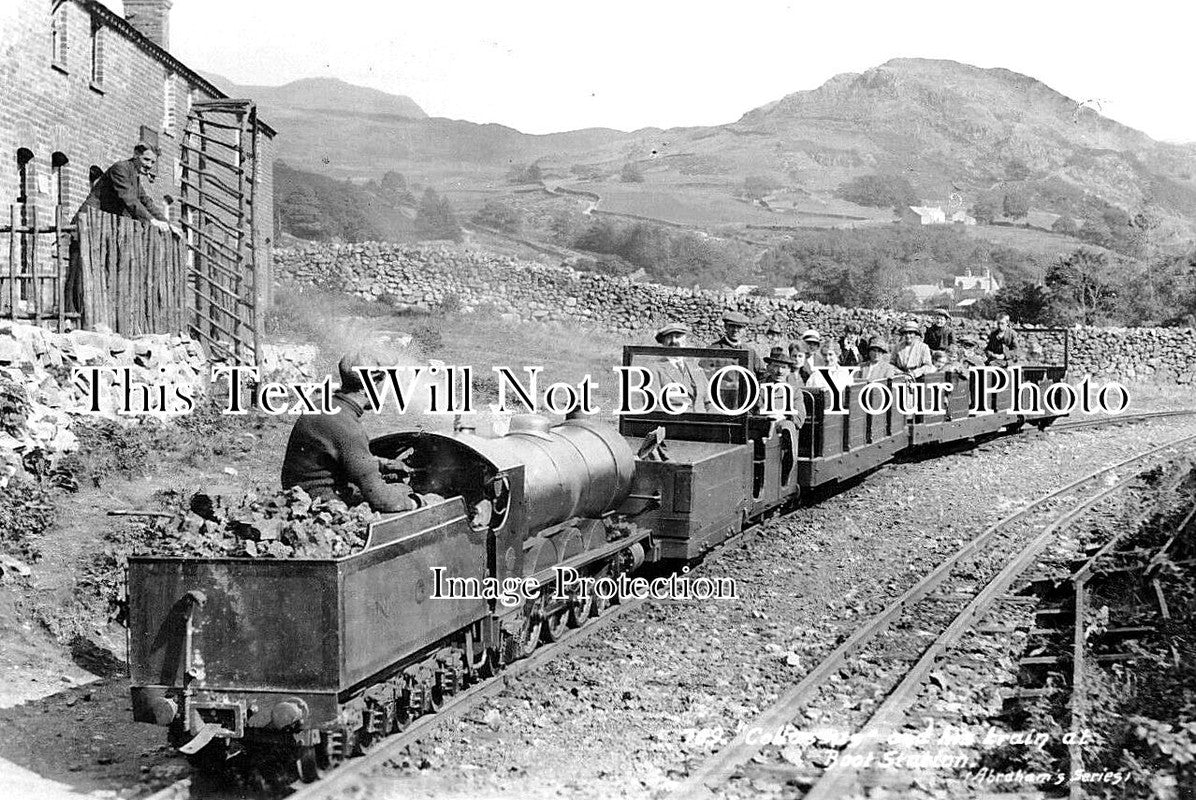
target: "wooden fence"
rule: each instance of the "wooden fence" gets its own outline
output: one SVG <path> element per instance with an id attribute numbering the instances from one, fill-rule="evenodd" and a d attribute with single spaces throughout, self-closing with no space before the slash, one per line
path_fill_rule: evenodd
<path id="1" fill-rule="evenodd" d="M 181 240 L 178 236 L 137 220 L 87 209 L 67 223 L 60 208 L 52 225 L 38 225 L 37 208 L 12 206 L 8 216 L 9 225 L 0 226 L 0 260 L 7 254 L 7 265 L 0 261 L 0 318 L 64 328 L 68 321 L 76 327 L 90 328 L 101 324 L 122 335 L 133 336 L 148 333 L 183 333 L 188 329 L 191 288 Z"/>
<path id="2" fill-rule="evenodd" d="M 68 319 L 77 325 L 80 316 L 77 310 L 69 309 L 64 299 L 69 268 L 69 254 L 71 239 L 76 230 L 74 225 L 64 220 L 63 209 L 58 209 L 49 225 L 41 221 L 36 208 L 14 205 L 4 217 L 8 224 L 0 224 L 0 259 L 7 258 L 7 264 L 0 260 L 0 318 L 55 326 L 62 331 Z"/>
<path id="3" fill-rule="evenodd" d="M 148 333 L 182 333 L 187 325 L 187 274 L 181 238 L 174 234 L 136 220 L 88 209 L 78 216 L 78 260 L 82 299 L 83 325 L 88 328 L 102 323 L 121 335 L 132 336 Z"/>

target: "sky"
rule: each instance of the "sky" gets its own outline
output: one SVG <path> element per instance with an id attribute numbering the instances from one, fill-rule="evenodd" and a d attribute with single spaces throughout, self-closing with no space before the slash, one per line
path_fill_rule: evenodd
<path id="1" fill-rule="evenodd" d="M 792 92 L 815 88 L 836 73 L 864 71 L 894 57 L 946 58 L 984 67 L 1002 67 L 1034 77 L 1055 89 L 1159 140 L 1196 142 L 1196 112 L 1192 81 L 1196 68 L 1191 42 L 1196 23 L 1196 2 L 1131 2 L 894 2 L 655 2 L 648 0 L 466 2 L 395 0 L 173 0 L 170 50 L 192 68 L 219 73 L 239 84 L 276 85 L 305 77 L 331 77 L 413 98 L 429 115 L 508 125 L 532 134 L 599 126 L 623 129 L 721 124 Z M 107 0 L 119 12 L 120 0 Z"/>

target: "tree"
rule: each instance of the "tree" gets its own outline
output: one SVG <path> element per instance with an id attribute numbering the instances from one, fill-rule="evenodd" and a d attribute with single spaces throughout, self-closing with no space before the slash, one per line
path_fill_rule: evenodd
<path id="1" fill-rule="evenodd" d="M 982 198 L 977 200 L 971 209 L 970 214 L 976 219 L 979 224 L 991 224 L 997 215 L 997 211 L 996 204 L 990 199 Z"/>
<path id="2" fill-rule="evenodd" d="M 840 186 L 835 192 L 838 197 L 860 205 L 882 208 L 896 206 L 906 207 L 916 202 L 917 198 L 911 184 L 904 176 L 887 174 L 869 174 L 860 176 Z"/>
<path id="3" fill-rule="evenodd" d="M 1062 235 L 1075 236 L 1079 233 L 1080 229 L 1074 220 L 1069 215 L 1061 215 L 1052 223 L 1051 230 Z"/>
<path id="4" fill-rule="evenodd" d="M 519 184 L 534 183 L 538 183 L 542 181 L 542 171 L 540 167 L 534 164 L 523 166 L 515 166 L 508 172 L 508 179 L 513 183 Z"/>
<path id="5" fill-rule="evenodd" d="M 510 233 L 518 233 L 522 226 L 523 220 L 522 215 L 519 210 L 501 201 L 492 199 L 487 201 L 480 210 L 473 215 L 472 220 L 477 225 Z"/>
<path id="6" fill-rule="evenodd" d="M 1117 311 L 1117 282 L 1108 257 L 1104 254 L 1080 248 L 1067 257 L 1062 257 L 1048 269 L 1045 280 L 1053 313 L 1061 320 L 1069 324 L 1078 323 L 1092 325 L 1104 322 Z"/>
<path id="7" fill-rule="evenodd" d="M 1006 217 L 1017 219 L 1025 218 L 1028 214 L 1030 208 L 1029 203 L 1029 199 L 1023 194 L 1019 192 L 1012 192 L 1005 194 L 1002 207 L 1003 213 Z"/>
<path id="8" fill-rule="evenodd" d="M 315 190 L 310 185 L 299 185 L 283 197 L 279 205 L 279 215 L 283 228 L 293 235 L 304 239 L 323 240 L 329 235 L 325 226 L 320 202 Z"/>
<path id="9" fill-rule="evenodd" d="M 773 178 L 764 176 L 755 175 L 746 177 L 742 187 L 742 192 L 743 196 L 750 200 L 757 201 L 762 200 L 771 192 L 781 187 L 780 182 Z"/>
<path id="10" fill-rule="evenodd" d="M 424 192 L 418 207 L 415 222 L 420 239 L 446 239 L 454 241 L 462 241 L 462 231 L 453 209 L 448 200 L 441 197 L 429 186 Z"/>
<path id="11" fill-rule="evenodd" d="M 639 183 L 644 181 L 644 177 L 638 166 L 632 162 L 627 162 L 622 168 L 620 172 L 620 181 L 630 183 Z"/>
<path id="12" fill-rule="evenodd" d="M 1052 321 L 1051 300 L 1049 292 L 1044 285 L 1025 281 L 1004 285 L 996 294 L 993 299 L 998 312 L 1008 313 L 1013 321 L 1024 324 L 1048 324 Z"/>

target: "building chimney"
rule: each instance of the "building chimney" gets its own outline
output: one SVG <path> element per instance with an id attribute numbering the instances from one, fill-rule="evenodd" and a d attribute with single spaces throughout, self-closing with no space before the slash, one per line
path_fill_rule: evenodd
<path id="1" fill-rule="evenodd" d="M 164 49 L 169 49 L 169 13 L 173 0 L 124 0 L 124 8 L 127 21 L 142 34 Z"/>

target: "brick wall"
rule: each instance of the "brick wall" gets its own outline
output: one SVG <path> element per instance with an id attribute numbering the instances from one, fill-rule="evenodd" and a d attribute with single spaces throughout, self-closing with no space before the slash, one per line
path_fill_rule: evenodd
<path id="1" fill-rule="evenodd" d="M 53 155 L 61 152 L 68 161 L 62 169 L 65 191 L 61 204 L 68 221 L 90 191 L 89 172 L 92 165 L 105 169 L 118 160 L 130 158 L 143 126 L 156 134 L 161 152 L 155 181 L 142 183 L 148 194 L 160 203 L 166 194 L 178 198 L 179 146 L 191 101 L 214 99 L 205 86 L 176 71 L 140 43 L 92 13 L 86 5 L 69 0 L 60 3 L 52 15 L 50 0 L 0 0 L 0 213 L 7 222 L 8 211 L 20 194 L 17 152 L 20 147 L 32 151 L 29 204 L 37 208 L 39 223 L 53 220 L 56 192 Z M 264 134 L 258 181 L 257 240 L 267 268 L 273 231 L 272 180 L 273 148 Z M 102 81 L 93 82 L 93 24 L 99 25 L 102 48 Z M 66 48 L 56 64 L 51 47 L 53 26 L 65 32 Z M 167 115 L 168 79 L 173 86 L 172 114 Z M 178 219 L 177 202 L 171 210 L 171 218 Z"/>

